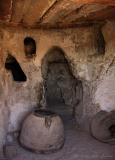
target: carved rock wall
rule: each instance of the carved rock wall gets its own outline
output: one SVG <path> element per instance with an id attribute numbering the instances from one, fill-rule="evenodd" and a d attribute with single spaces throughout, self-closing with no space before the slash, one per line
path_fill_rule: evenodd
<path id="1" fill-rule="evenodd" d="M 82 101 L 76 108 L 76 119 L 78 123 L 85 127 L 84 129 L 88 128 L 88 123 L 92 116 L 96 113 L 102 109 L 109 111 L 115 109 L 114 100 L 114 96 L 110 99 L 109 97 L 110 103 L 106 103 L 105 98 L 105 94 L 110 96 L 109 92 L 114 93 L 115 88 L 113 83 L 113 78 L 115 74 L 114 65 L 115 39 L 115 22 L 109 22 L 102 27 L 102 32 L 104 37 L 105 43 L 105 53 L 99 53 L 97 49 L 97 38 L 95 32 L 95 27 L 83 27 L 74 29 L 60 30 L 38 30 L 15 28 L 0 27 L 0 91 L 0 131 L 0 147 L 5 143 L 5 136 L 7 132 L 13 132 L 19 130 L 22 122 L 25 117 L 33 108 L 33 107 L 38 105 L 41 99 L 43 76 L 42 78 L 41 68 L 42 60 L 45 55 L 53 46 L 57 46 L 61 48 L 64 52 L 72 71 L 73 75 L 78 79 L 82 81 L 83 90 L 83 94 Z M 27 77 L 27 82 L 16 82 L 13 80 L 11 72 L 5 69 L 5 64 L 6 58 L 9 53 L 16 58 Z M 37 48 L 36 53 L 36 57 L 29 59 L 25 55 L 24 50 L 24 46 L 23 42 L 25 37 L 31 36 L 36 42 Z M 104 88 L 101 83 L 104 85 L 103 81 L 107 80 L 107 76 L 112 79 L 108 83 L 107 85 L 113 85 L 106 90 L 109 94 L 104 93 L 101 87 Z M 103 92 L 103 94 L 100 93 Z"/>

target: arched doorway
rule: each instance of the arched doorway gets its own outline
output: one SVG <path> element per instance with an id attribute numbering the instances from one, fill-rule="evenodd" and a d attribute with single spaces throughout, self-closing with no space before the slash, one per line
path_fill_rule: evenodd
<path id="1" fill-rule="evenodd" d="M 45 89 L 44 95 L 43 97 L 45 98 L 46 106 L 49 109 L 54 111 L 63 116 L 64 115 L 71 115 L 75 116 L 75 112 L 76 108 L 79 104 L 81 100 L 82 94 L 82 85 L 81 81 L 76 79 L 73 75 L 69 64 L 65 56 L 65 54 L 63 50 L 61 48 L 57 47 L 53 47 L 53 48 L 48 51 L 48 52 L 44 57 L 42 61 L 42 73 L 44 81 L 44 91 Z"/>

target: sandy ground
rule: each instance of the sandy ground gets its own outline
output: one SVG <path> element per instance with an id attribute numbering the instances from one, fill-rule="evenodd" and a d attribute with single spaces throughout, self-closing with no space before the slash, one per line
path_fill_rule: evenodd
<path id="1" fill-rule="evenodd" d="M 64 147 L 60 150 L 54 153 L 42 155 L 43 154 L 36 154 L 28 151 L 19 146 L 18 142 L 17 144 L 16 142 L 17 154 L 14 158 L 10 159 L 13 160 L 115 160 L 115 145 L 111 145 L 103 143 L 100 142 L 96 140 L 87 133 L 82 131 L 75 127 L 75 122 L 67 111 L 65 112 L 63 107 L 60 107 L 54 110 L 57 111 L 55 112 L 60 113 L 60 109 L 62 109 L 61 112 L 61 116 L 63 117 L 65 129 L 65 142 Z M 52 109 L 53 111 L 54 109 L 54 108 Z"/>

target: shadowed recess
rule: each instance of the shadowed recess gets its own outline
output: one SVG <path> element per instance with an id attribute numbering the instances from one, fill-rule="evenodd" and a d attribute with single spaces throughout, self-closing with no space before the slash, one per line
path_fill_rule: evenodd
<path id="1" fill-rule="evenodd" d="M 24 40 L 24 48 L 26 57 L 31 58 L 36 55 L 36 43 L 34 39 L 30 37 L 26 37 Z"/>
<path id="2" fill-rule="evenodd" d="M 6 69 L 11 71 L 12 73 L 12 74 L 14 81 L 16 81 L 23 82 L 27 80 L 27 78 L 20 65 L 17 61 L 16 58 L 9 54 L 7 58 L 6 57 L 5 67 Z"/>
<path id="3" fill-rule="evenodd" d="M 106 45 L 105 41 L 101 28 L 98 28 L 97 37 L 97 46 L 98 44 L 97 49 L 98 53 L 103 54 L 105 54 L 105 45 Z"/>

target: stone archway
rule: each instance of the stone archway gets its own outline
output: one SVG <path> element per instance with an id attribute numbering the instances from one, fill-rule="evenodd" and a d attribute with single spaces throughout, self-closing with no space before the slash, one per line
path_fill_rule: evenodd
<path id="1" fill-rule="evenodd" d="M 67 112 L 75 116 L 76 109 L 82 99 L 82 82 L 74 77 L 71 70 L 68 60 L 66 59 L 64 51 L 61 48 L 57 47 L 52 47 L 44 57 L 42 61 L 42 74 L 44 81 L 44 96 L 46 107 L 50 109 L 52 108 L 53 110 L 62 113 Z"/>

